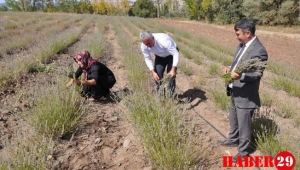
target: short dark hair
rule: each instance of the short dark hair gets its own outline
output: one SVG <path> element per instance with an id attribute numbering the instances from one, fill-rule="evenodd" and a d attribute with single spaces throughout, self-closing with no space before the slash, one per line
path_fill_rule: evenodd
<path id="1" fill-rule="evenodd" d="M 243 32 L 250 31 L 254 36 L 255 34 L 256 29 L 255 24 L 253 20 L 248 18 L 244 18 L 240 20 L 235 24 L 234 29 L 236 31 L 238 31 L 240 28 Z"/>

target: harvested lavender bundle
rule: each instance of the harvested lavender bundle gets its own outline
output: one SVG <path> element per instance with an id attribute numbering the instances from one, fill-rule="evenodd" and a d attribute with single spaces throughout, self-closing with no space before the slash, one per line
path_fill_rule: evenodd
<path id="1" fill-rule="evenodd" d="M 234 71 L 235 72 L 239 74 L 244 73 L 261 73 L 265 69 L 267 65 L 267 61 L 262 61 L 258 58 L 254 58 L 247 60 L 243 61 L 239 64 L 237 66 Z M 233 79 L 231 77 L 231 72 L 229 72 L 222 75 L 221 76 L 223 79 L 224 77 L 225 83 L 229 84 L 233 82 Z"/>

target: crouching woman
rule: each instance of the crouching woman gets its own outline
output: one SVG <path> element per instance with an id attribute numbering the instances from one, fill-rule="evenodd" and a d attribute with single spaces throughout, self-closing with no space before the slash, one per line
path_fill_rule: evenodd
<path id="1" fill-rule="evenodd" d="M 79 65 L 78 69 L 75 73 L 75 79 L 71 79 L 67 84 L 66 86 L 69 87 L 73 85 L 74 83 L 78 85 L 83 85 L 82 95 L 89 98 L 89 100 L 93 101 L 94 100 L 105 100 L 107 96 L 110 92 L 110 88 L 112 88 L 116 82 L 115 76 L 114 75 L 112 71 L 106 66 L 102 63 L 92 58 L 89 52 L 87 51 L 82 51 L 77 53 L 74 57 L 75 62 Z M 79 78 L 82 74 L 84 75 L 84 79 L 79 79 Z"/>

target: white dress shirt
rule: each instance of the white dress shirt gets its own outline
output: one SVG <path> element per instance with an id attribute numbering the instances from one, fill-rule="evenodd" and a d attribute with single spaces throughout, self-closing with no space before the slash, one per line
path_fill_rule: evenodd
<path id="1" fill-rule="evenodd" d="M 155 69 L 154 68 L 152 59 L 150 53 L 151 52 L 158 56 L 162 57 L 166 57 L 170 55 L 174 56 L 173 57 L 173 62 L 172 66 L 173 66 L 177 67 L 179 60 L 179 53 L 177 49 L 175 48 L 177 47 L 176 44 L 172 38 L 168 35 L 164 33 L 155 33 L 151 34 L 154 36 L 154 46 L 150 48 L 151 47 L 148 47 L 142 43 L 141 46 L 141 50 L 144 56 L 147 67 L 151 70 Z"/>
<path id="2" fill-rule="evenodd" d="M 246 43 L 244 49 L 242 53 L 239 57 L 237 63 L 233 66 L 232 73 L 234 70 L 237 66 L 243 55 L 248 48 L 254 40 L 256 37 L 255 35 L 255 37 L 251 39 L 251 40 Z M 245 73 L 242 73 L 240 80 L 243 80 L 245 77 Z M 229 87 L 232 88 L 233 86 L 232 82 L 231 84 L 230 82 Z M 239 55 L 239 52 L 241 51 L 239 51 L 237 55 Z"/>

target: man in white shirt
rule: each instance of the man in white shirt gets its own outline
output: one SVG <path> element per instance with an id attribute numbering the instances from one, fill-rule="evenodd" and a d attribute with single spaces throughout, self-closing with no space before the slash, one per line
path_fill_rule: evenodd
<path id="1" fill-rule="evenodd" d="M 156 82 L 157 86 L 157 90 L 159 90 L 161 81 L 165 70 L 166 68 L 167 74 L 171 76 L 171 78 L 168 84 L 168 89 L 170 96 L 174 96 L 175 86 L 176 85 L 175 81 L 179 59 L 179 51 L 176 44 L 172 38 L 168 35 L 164 33 L 153 33 L 153 34 L 149 31 L 142 31 L 140 34 L 140 39 L 142 42 L 141 46 L 141 50 L 144 56 L 146 64 L 151 72 L 153 77 Z M 155 56 L 154 66 L 153 64 L 150 52 L 152 52 Z"/>

